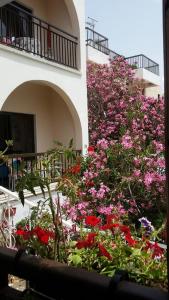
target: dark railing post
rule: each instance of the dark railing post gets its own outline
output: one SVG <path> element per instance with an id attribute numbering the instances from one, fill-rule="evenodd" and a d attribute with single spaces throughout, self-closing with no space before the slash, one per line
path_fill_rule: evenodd
<path id="1" fill-rule="evenodd" d="M 8 286 L 8 274 L 5 270 L 5 268 L 1 267 L 0 268 L 0 290 Z"/>
<path id="2" fill-rule="evenodd" d="M 163 0 L 163 30 L 164 50 L 164 87 L 165 93 L 164 91 L 165 99 L 165 149 L 166 169 L 166 188 L 167 192 L 166 196 L 167 206 L 167 247 L 168 251 L 167 255 L 168 259 L 168 283 L 169 281 L 169 0 Z"/>

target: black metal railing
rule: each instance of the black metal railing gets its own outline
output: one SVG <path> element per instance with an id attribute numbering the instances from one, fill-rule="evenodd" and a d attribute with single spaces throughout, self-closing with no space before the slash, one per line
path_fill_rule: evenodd
<path id="1" fill-rule="evenodd" d="M 58 174 L 63 175 L 75 162 L 82 152 L 79 150 L 74 150 L 72 156 L 68 158 L 66 156 L 63 152 L 59 153 L 56 158 L 51 159 L 48 171 L 43 163 L 44 158 L 47 160 L 50 156 L 45 153 L 39 153 L 17 154 L 11 154 L 6 157 L 6 162 L 0 165 L 0 185 L 5 187 L 15 192 L 16 181 L 17 183 L 18 178 L 22 176 L 22 171 L 23 169 L 29 172 L 31 172 L 34 170 L 38 171 L 41 176 L 45 178 L 46 176 L 50 176 L 52 183 Z"/>
<path id="2" fill-rule="evenodd" d="M 109 55 L 109 57 L 112 61 L 115 57 L 119 56 L 123 56 L 114 51 L 110 50 L 108 46 L 108 39 L 104 36 L 95 31 L 90 28 L 86 27 L 86 44 L 107 55 Z M 144 55 L 142 54 L 138 55 L 125 58 L 128 63 L 137 69 L 142 68 L 146 69 L 151 72 L 157 75 L 159 75 L 159 65 L 155 62 Z"/>
<path id="3" fill-rule="evenodd" d="M 159 65 L 157 63 L 150 59 L 146 56 L 142 54 L 138 55 L 125 58 L 128 63 L 134 67 L 138 69 L 141 68 L 147 69 L 149 71 L 157 75 L 159 75 Z"/>
<path id="4" fill-rule="evenodd" d="M 77 48 L 78 42 L 76 37 L 36 17 L 22 9 L 17 7 L 13 4 L 9 4 L 0 8 L 0 43 L 4 44 L 11 47 L 28 52 L 54 62 L 73 68 L 77 69 Z"/>
<path id="5" fill-rule="evenodd" d="M 119 56 L 119 54 L 113 51 L 108 48 L 108 39 L 104 36 L 95 31 L 90 28 L 86 27 L 86 45 L 88 45 L 103 53 L 110 56 L 109 57 L 112 61 L 115 57 Z"/>
<path id="6" fill-rule="evenodd" d="M 152 288 L 136 284 L 136 283 L 128 281 L 124 271 L 118 271 L 112 278 L 101 275 L 96 272 L 90 272 L 84 269 L 73 267 L 55 261 L 39 258 L 41 257 L 26 254 L 22 248 L 18 251 L 0 247 L 0 299 L 40 299 L 66 300 L 72 298 L 75 300 L 80 299 L 84 300 L 89 299 L 94 299 L 131 300 L 139 299 L 140 300 L 168 300 L 168 293 L 157 288 Z M 11 274 L 27 280 L 29 283 L 27 291 L 20 292 L 14 289 L 9 287 L 8 280 L 8 274 Z M 26 294 L 29 290 L 30 294 Z"/>

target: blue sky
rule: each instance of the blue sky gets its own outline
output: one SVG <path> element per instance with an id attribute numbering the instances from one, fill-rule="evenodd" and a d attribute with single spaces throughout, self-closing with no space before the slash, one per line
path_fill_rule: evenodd
<path id="1" fill-rule="evenodd" d="M 130 56 L 140 54 L 144 54 L 156 62 L 160 64 L 161 83 L 163 80 L 163 44 L 162 21 L 162 0 L 91 0 L 86 0 L 86 18 L 91 17 L 97 20 L 95 30 L 109 38 L 109 48 L 125 56 Z"/>

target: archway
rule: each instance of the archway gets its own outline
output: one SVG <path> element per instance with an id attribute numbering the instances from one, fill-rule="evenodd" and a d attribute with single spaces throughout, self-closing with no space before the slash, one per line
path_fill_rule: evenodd
<path id="1" fill-rule="evenodd" d="M 2 106 L 1 111 L 6 112 L 22 114 L 32 115 L 34 119 L 34 132 L 32 132 L 35 138 L 35 152 L 44 152 L 53 146 L 54 140 L 58 140 L 65 145 L 68 145 L 69 141 L 73 138 L 74 144 L 74 148 L 78 149 L 82 147 L 82 131 L 79 117 L 75 108 L 72 102 L 69 98 L 65 93 L 65 92 L 55 85 L 50 83 L 46 81 L 29 81 L 22 84 L 15 89 L 8 97 Z M 24 127 L 18 122 L 16 130 L 13 127 L 13 137 L 19 138 L 24 137 Z M 20 135 L 18 132 L 15 131 L 20 131 Z"/>

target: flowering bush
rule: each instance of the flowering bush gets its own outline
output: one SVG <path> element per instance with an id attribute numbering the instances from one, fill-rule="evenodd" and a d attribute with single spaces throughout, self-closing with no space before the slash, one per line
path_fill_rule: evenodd
<path id="1" fill-rule="evenodd" d="M 152 144 L 151 151 L 154 155 L 148 155 L 148 150 L 141 151 L 135 147 L 128 149 L 118 142 L 102 139 L 98 141 L 95 148 L 91 147 L 89 149 L 88 155 L 81 160 L 73 169 L 69 170 L 61 180 L 58 188 L 68 195 L 68 200 L 64 205 L 65 214 L 70 218 L 77 221 L 80 217 L 89 214 L 104 214 L 105 216 L 111 214 L 114 209 L 120 214 L 128 214 L 131 220 L 134 221 L 139 217 L 145 215 L 152 221 L 154 225 L 163 221 L 164 216 L 166 211 L 164 194 L 165 190 L 165 177 L 160 168 L 164 168 L 164 158 L 155 153 L 155 148 Z M 74 192 L 72 198 L 70 191 Z M 66 185 L 69 181 L 69 186 Z"/>
<path id="2" fill-rule="evenodd" d="M 129 272 L 130 279 L 149 285 L 158 285 L 166 287 L 167 272 L 165 251 L 158 243 L 160 234 L 164 226 L 157 230 L 154 229 L 163 223 L 166 212 L 164 192 L 165 186 L 164 135 L 164 102 L 162 98 L 154 99 L 143 96 L 134 79 L 133 69 L 129 66 L 123 58 L 118 58 L 108 65 L 89 64 L 88 69 L 89 128 L 90 140 L 92 144 L 88 148 L 88 152 L 85 157 L 78 158 L 77 162 L 65 172 L 64 176 L 57 176 L 57 190 L 67 197 L 62 206 L 63 214 L 77 224 L 68 232 L 60 226 L 62 215 L 57 213 L 57 207 L 53 205 L 52 195 L 50 189 L 49 180 L 38 179 L 39 184 L 42 188 L 47 187 L 49 194 L 49 203 L 52 215 L 52 229 L 37 225 L 27 229 L 19 228 L 16 234 L 21 236 L 21 244 L 25 243 L 31 247 L 36 248 L 36 252 L 44 257 L 52 255 L 51 248 L 55 244 L 54 256 L 58 261 L 62 261 L 112 276 L 116 269 L 123 269 Z M 32 192 L 32 183 L 28 174 L 20 183 L 19 190 L 23 196 L 23 188 L 29 186 Z M 41 251 L 44 247 L 48 252 Z M 147 216 L 149 220 L 142 216 Z M 141 229 L 137 230 L 141 225 Z"/>
<path id="3" fill-rule="evenodd" d="M 94 216 L 86 216 L 81 227 L 80 236 L 76 241 L 70 243 L 68 251 L 69 250 L 68 262 L 73 265 L 86 268 L 89 270 L 95 270 L 101 274 L 112 276 L 114 275 L 115 271 L 120 269 L 128 271 L 129 278 L 137 282 L 152 286 L 160 286 L 167 289 L 167 276 L 166 251 L 156 242 L 150 242 L 150 237 L 153 238 L 156 234 L 150 222 L 145 218 L 140 219 L 141 228 L 139 233 L 132 227 L 123 224 L 117 215 L 108 215 L 104 224 L 102 223 L 101 219 Z M 84 225 L 88 227 L 90 231 L 83 231 Z M 154 231 L 150 233 L 150 229 Z"/>
<path id="4" fill-rule="evenodd" d="M 94 146 L 99 139 L 105 139 L 110 141 L 119 139 L 127 148 L 131 148 L 134 144 L 132 143 L 134 135 L 136 140 L 139 139 L 141 149 L 148 145 L 152 141 L 163 143 L 164 141 L 164 98 L 155 99 L 151 97 L 143 96 L 138 80 L 134 79 L 135 70 L 121 57 L 117 57 L 108 65 L 99 65 L 91 63 L 88 64 L 87 78 L 88 98 L 89 130 L 90 141 Z M 162 144 L 161 146 L 158 150 L 163 150 Z"/>
<path id="5" fill-rule="evenodd" d="M 69 199 L 65 208 L 67 215 L 75 220 L 84 215 L 90 213 L 98 215 L 100 213 L 107 215 L 111 214 L 114 207 L 121 213 L 129 213 L 131 220 L 135 220 L 143 215 L 148 216 L 153 223 L 159 225 L 163 220 L 166 213 L 165 198 L 165 171 L 164 148 L 164 98 L 155 99 L 143 96 L 140 89 L 137 85 L 138 81 L 134 80 L 134 71 L 121 56 L 107 65 L 88 64 L 88 91 L 89 113 L 89 130 L 90 140 L 92 144 L 88 149 L 88 155 L 67 172 L 60 187 L 67 194 Z M 69 187 L 66 191 L 65 186 L 69 180 Z M 74 191 L 70 196 L 70 190 Z"/>
<path id="6" fill-rule="evenodd" d="M 159 286 L 166 289 L 167 283 L 167 275 L 166 252 L 157 242 L 149 241 L 157 238 L 158 233 L 146 218 L 139 219 L 140 227 L 136 232 L 134 226 L 128 226 L 126 217 L 121 220 L 117 214 L 112 214 L 107 216 L 104 220 L 93 215 L 88 215 L 81 220 L 79 229 L 76 225 L 69 232 L 65 228 L 65 241 L 61 241 L 60 262 L 66 262 L 70 265 L 81 267 L 98 272 L 108 276 L 113 276 L 116 270 L 123 270 L 127 271 L 131 280 L 152 286 Z M 33 221 L 31 230 L 27 219 L 23 220 L 18 226 L 15 234 L 18 242 L 18 246 L 26 247 L 30 252 L 42 257 L 53 258 L 54 228 L 52 224 L 52 219 L 49 213 L 45 212 L 36 221 L 36 225 Z"/>
<path id="7" fill-rule="evenodd" d="M 55 234 L 54 233 L 54 226 L 53 226 L 51 214 L 46 210 L 42 212 L 39 211 L 35 208 L 32 213 L 31 218 L 26 218 L 22 220 L 16 225 L 16 229 L 14 233 L 16 238 L 17 247 L 26 247 L 29 252 L 33 254 L 37 254 L 43 257 L 53 258 L 54 257 L 53 246 Z"/>

